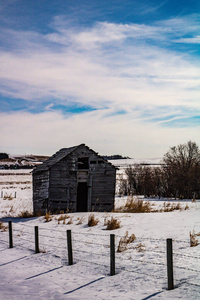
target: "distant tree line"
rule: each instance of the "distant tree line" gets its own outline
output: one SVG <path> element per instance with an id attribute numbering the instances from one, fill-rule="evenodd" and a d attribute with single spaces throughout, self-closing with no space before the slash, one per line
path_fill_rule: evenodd
<path id="1" fill-rule="evenodd" d="M 163 157 L 164 164 L 159 167 L 142 166 L 138 165 L 128 167 L 126 170 L 126 179 L 121 178 L 119 184 L 119 193 L 122 195 L 129 195 L 133 194 L 138 195 L 144 195 L 148 197 L 152 196 L 180 198 L 181 199 L 186 198 L 188 199 L 200 197 L 200 150 L 195 142 L 190 141 L 185 144 L 181 144 L 171 148 Z"/>

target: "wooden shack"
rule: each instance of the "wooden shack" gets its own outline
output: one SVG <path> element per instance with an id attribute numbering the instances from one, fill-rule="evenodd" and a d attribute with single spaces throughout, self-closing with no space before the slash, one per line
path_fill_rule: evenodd
<path id="1" fill-rule="evenodd" d="M 111 211 L 114 207 L 116 168 L 106 160 L 84 144 L 80 144 L 80 145 L 73 147 L 61 149 L 51 157 L 40 165 L 35 168 L 33 172 L 33 204 L 34 212 L 40 211 L 43 213 L 47 210 L 53 212 L 64 210 L 83 212 L 90 211 Z"/>

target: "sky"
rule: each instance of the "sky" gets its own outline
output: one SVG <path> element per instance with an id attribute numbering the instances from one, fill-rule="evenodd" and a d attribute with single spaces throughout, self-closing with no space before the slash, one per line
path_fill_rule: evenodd
<path id="1" fill-rule="evenodd" d="M 84 143 L 102 155 L 119 154 L 135 158 L 149 158 L 162 157 L 171 147 L 192 140 L 200 146 L 200 2 L 195 0 L 170 0 L 166 1 L 150 0 L 95 0 L 0 0 L 0 151 L 12 154 L 40 154 L 51 155 L 60 149 Z"/>

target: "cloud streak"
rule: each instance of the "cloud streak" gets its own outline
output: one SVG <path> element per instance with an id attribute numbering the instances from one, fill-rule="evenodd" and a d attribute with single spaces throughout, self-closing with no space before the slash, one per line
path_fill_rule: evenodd
<path id="1" fill-rule="evenodd" d="M 122 154 L 122 145 L 130 138 L 129 146 L 134 147 L 136 141 L 146 137 L 162 139 L 163 145 L 172 143 L 178 135 L 183 138 L 183 128 L 188 139 L 193 139 L 189 134 L 189 127 L 193 127 L 195 137 L 199 127 L 198 118 L 200 114 L 199 96 L 200 84 L 200 62 L 190 47 L 187 52 L 181 49 L 181 43 L 186 44 L 188 48 L 200 39 L 196 34 L 200 27 L 197 16 L 192 23 L 189 18 L 179 18 L 157 22 L 150 25 L 140 24 L 120 24 L 108 22 L 96 22 L 91 27 L 77 25 L 67 26 L 63 17 L 57 16 L 51 24 L 52 32 L 46 34 L 33 31 L 25 31 L 5 30 L 1 34 L 2 46 L 0 52 L 0 93 L 3 97 L 12 99 L 19 102 L 25 108 L 19 109 L 15 106 L 18 113 L 4 104 L 4 111 L 1 116 L 1 124 L 6 136 L 10 136 L 11 128 L 5 118 L 9 116 L 10 124 L 15 128 L 13 134 L 16 137 L 20 131 L 21 140 L 28 141 L 28 135 L 37 137 L 31 142 L 38 145 L 40 137 L 47 144 L 47 148 L 53 150 L 53 143 L 44 140 L 41 136 L 49 136 L 50 131 L 55 140 L 56 148 L 66 139 L 71 140 L 69 145 L 81 142 L 82 137 L 90 145 L 97 145 L 103 151 L 98 141 L 99 135 L 107 145 L 107 153 L 115 147 Z M 23 128 L 31 128 L 29 135 Z M 62 132 L 65 127 L 64 133 L 57 136 L 56 132 Z M 11 143 L 4 137 L 5 145 Z M 174 48 L 175 44 L 179 44 L 180 48 Z M 164 136 L 169 138 L 164 142 Z M 145 149 L 146 142 L 142 141 Z"/>

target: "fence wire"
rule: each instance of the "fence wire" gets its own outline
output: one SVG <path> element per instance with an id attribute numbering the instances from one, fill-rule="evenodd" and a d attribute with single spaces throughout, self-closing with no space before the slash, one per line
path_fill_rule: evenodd
<path id="1" fill-rule="evenodd" d="M 140 237 L 136 237 L 136 240 L 126 245 L 125 250 L 121 252 L 117 252 L 118 244 L 121 238 L 124 238 L 124 235 L 116 234 L 115 254 L 116 266 L 117 270 L 138 274 L 150 277 L 154 277 L 160 279 L 166 279 L 167 275 L 166 268 L 167 264 L 166 257 L 166 239 L 160 239 Z M 85 263 L 91 267 L 94 264 L 108 269 L 110 264 L 110 231 L 106 234 L 97 234 L 89 232 L 79 232 L 73 231 L 72 236 L 73 254 L 75 262 Z M 67 262 L 67 239 L 66 230 L 63 226 L 61 230 L 45 228 L 43 225 L 39 229 L 39 245 L 41 252 L 47 252 L 55 256 L 60 258 L 62 262 Z M 183 282 L 181 276 L 185 275 L 181 271 L 194 273 L 188 278 L 200 279 L 199 275 L 200 271 L 197 268 L 197 262 L 200 258 L 200 256 L 186 253 L 185 255 L 183 252 L 188 247 L 184 246 L 187 245 L 190 250 L 189 241 L 181 240 L 174 240 L 175 250 L 173 253 L 174 261 L 174 270 L 176 275 L 175 282 Z M 34 226 L 33 225 L 13 223 L 13 233 L 14 247 L 34 251 L 35 247 Z M 9 239 L 3 239 L 9 232 L 2 232 L 0 242 L 5 245 L 9 243 Z M 185 283 L 191 285 L 199 287 L 198 283 L 191 283 L 186 280 Z M 142 242 L 144 249 L 140 251 L 139 246 Z M 142 271 L 146 268 L 147 272 Z"/>

